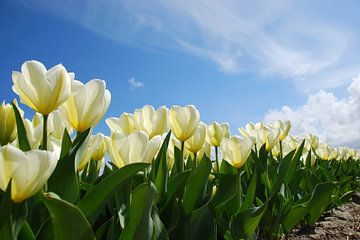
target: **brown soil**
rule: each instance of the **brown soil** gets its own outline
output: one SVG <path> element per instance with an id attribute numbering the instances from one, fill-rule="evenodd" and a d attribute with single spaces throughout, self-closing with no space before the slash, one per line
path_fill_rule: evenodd
<path id="1" fill-rule="evenodd" d="M 308 240 L 312 239 L 331 240 L 341 239 L 348 240 L 360 240 L 360 193 L 358 193 L 353 195 L 352 202 L 341 206 L 337 208 L 330 212 L 326 212 L 319 222 L 312 229 L 298 228 L 294 230 L 292 234 L 287 238 L 290 240 Z"/>

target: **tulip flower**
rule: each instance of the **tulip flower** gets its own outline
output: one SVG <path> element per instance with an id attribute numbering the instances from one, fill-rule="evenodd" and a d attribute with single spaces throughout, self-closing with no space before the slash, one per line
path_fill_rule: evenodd
<path id="1" fill-rule="evenodd" d="M 71 79 L 65 68 L 60 64 L 55 66 L 48 70 L 47 70 L 43 64 L 37 61 L 27 61 L 21 65 L 21 72 L 14 71 L 12 74 L 13 85 L 13 89 L 16 94 L 20 96 L 21 102 L 27 105 L 34 110 L 44 115 L 47 115 L 55 110 L 68 99 L 71 93 Z"/>
<path id="2" fill-rule="evenodd" d="M 330 157 L 333 150 L 330 145 L 323 143 L 321 144 L 319 144 L 318 148 L 316 150 L 316 154 L 323 160 L 330 160 Z"/>
<path id="3" fill-rule="evenodd" d="M 221 142 L 221 140 L 225 137 L 229 138 L 230 134 L 230 128 L 228 123 L 223 123 L 219 124 L 219 123 L 215 121 L 207 127 L 207 140 L 212 146 L 216 147 L 220 146 Z"/>
<path id="4" fill-rule="evenodd" d="M 279 143 L 280 130 L 277 128 L 273 128 L 272 126 L 268 125 L 267 126 L 263 126 L 259 131 L 258 133 L 258 137 L 261 143 L 262 144 L 266 143 L 266 151 L 270 151 L 277 143 Z"/>
<path id="5" fill-rule="evenodd" d="M 98 161 L 102 161 L 104 158 L 106 154 L 106 149 L 105 136 L 101 133 L 99 133 L 95 135 L 92 135 L 87 143 L 86 147 L 86 151 L 84 151 L 79 162 L 78 171 L 83 171 L 86 166 L 90 160 Z"/>
<path id="6" fill-rule="evenodd" d="M 172 106 L 169 112 L 169 120 L 171 129 L 176 138 L 182 142 L 184 142 L 192 136 L 196 129 L 198 125 L 200 120 L 200 116 L 199 112 L 196 108 L 196 107 L 192 105 L 188 105 L 184 107 L 182 107 L 175 105 L 176 106 Z"/>
<path id="7" fill-rule="evenodd" d="M 5 104 L 5 100 L 0 106 L 0 146 L 5 145 L 12 142 L 16 139 L 16 133 L 17 133 L 16 129 L 16 125 L 15 116 L 12 105 L 10 104 Z M 16 101 L 15 99 L 15 103 L 16 105 Z"/>
<path id="8" fill-rule="evenodd" d="M 24 152 L 11 145 L 7 145 L 0 148 L 0 189 L 4 192 L 7 188 L 7 186 L 11 178 L 11 197 L 13 201 L 17 203 L 21 202 L 37 193 L 47 181 L 56 167 L 57 161 L 57 157 L 55 153 L 41 150 L 35 150 Z"/>
<path id="9" fill-rule="evenodd" d="M 135 131 L 136 130 L 134 124 L 134 118 L 133 114 L 127 113 L 122 113 L 119 118 L 112 117 L 107 119 L 106 118 L 106 123 L 110 129 L 111 132 L 114 133 L 116 132 L 121 133 L 128 135 Z"/>
<path id="10" fill-rule="evenodd" d="M 59 108 L 63 116 L 74 129 L 78 132 L 83 132 L 89 128 L 97 125 L 104 115 L 108 108 L 110 103 L 111 97 L 110 91 L 106 89 L 106 85 L 104 81 L 100 80 L 94 79 L 85 84 L 73 79 L 72 93 L 68 100 Z"/>
<path id="11" fill-rule="evenodd" d="M 230 134 L 230 130 L 229 125 L 228 123 L 223 123 L 219 124 L 217 121 L 214 122 L 208 126 L 207 131 L 207 142 L 208 142 L 213 146 L 215 147 L 216 167 L 218 170 L 219 168 L 218 149 L 219 145 L 220 147 L 221 142 L 224 137 L 229 138 Z"/>
<path id="12" fill-rule="evenodd" d="M 281 141 L 283 141 L 287 136 L 291 127 L 291 125 L 290 121 L 287 121 L 283 122 L 279 120 L 278 120 L 274 122 L 273 127 L 278 128 L 280 130 L 279 139 Z"/>
<path id="13" fill-rule="evenodd" d="M 148 134 L 150 138 L 151 138 L 157 135 L 161 135 L 165 133 L 167 131 L 168 127 L 168 118 L 167 120 L 168 109 L 164 106 L 161 107 L 156 110 L 151 106 L 150 105 L 146 105 L 141 109 L 136 109 L 134 113 L 134 123 L 136 127 L 136 129 L 143 131 Z"/>
<path id="14" fill-rule="evenodd" d="M 197 127 L 197 128 L 192 137 L 188 139 L 185 143 L 186 148 L 191 152 L 195 154 L 196 153 L 200 151 L 203 147 L 206 137 L 206 125 L 202 122 L 201 121 Z"/>
<path id="15" fill-rule="evenodd" d="M 137 162 L 141 162 L 150 163 L 159 150 L 162 141 L 160 136 L 156 136 L 149 140 L 149 136 L 144 132 L 138 131 L 128 135 L 117 133 L 113 133 L 111 139 L 107 141 L 107 146 L 110 158 L 114 165 L 120 168 L 125 165 Z"/>
<path id="16" fill-rule="evenodd" d="M 250 139 L 246 139 L 242 140 L 239 136 L 234 136 L 231 138 L 223 138 L 223 140 L 221 143 L 220 147 L 223 157 L 223 159 L 236 168 L 239 169 L 244 165 L 250 155 L 253 144 L 253 143 Z"/>

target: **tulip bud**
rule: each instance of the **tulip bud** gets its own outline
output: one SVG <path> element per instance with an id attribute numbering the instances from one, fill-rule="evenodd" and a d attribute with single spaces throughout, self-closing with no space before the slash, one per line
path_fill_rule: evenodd
<path id="1" fill-rule="evenodd" d="M 20 98 L 22 103 L 27 105 L 34 110 L 44 115 L 47 115 L 55 110 L 68 99 L 71 93 L 71 79 L 65 68 L 60 64 L 55 66 L 48 70 L 47 70 L 43 64 L 37 61 L 26 61 L 21 68 L 21 72 L 14 71 L 12 75 L 13 84 L 13 90 Z"/>
<path id="2" fill-rule="evenodd" d="M 140 162 L 150 163 L 159 150 L 161 143 L 161 136 L 156 136 L 149 140 L 149 138 L 147 134 L 141 131 L 138 131 L 128 135 L 117 133 L 112 134 L 111 140 L 107 140 L 107 145 L 109 153 L 110 158 L 114 165 L 116 165 L 119 169 L 123 166 L 131 163 Z"/>
<path id="3" fill-rule="evenodd" d="M 0 148 L 0 190 L 5 191 L 11 178 L 11 197 L 13 201 L 17 203 L 21 202 L 37 193 L 47 181 L 56 167 L 57 161 L 57 157 L 55 153 L 47 151 L 38 150 L 34 150 L 26 152 L 23 152 L 14 146 L 10 145 L 7 145 Z"/>
<path id="4" fill-rule="evenodd" d="M 72 93 L 68 100 L 59 108 L 63 116 L 72 127 L 78 132 L 83 132 L 89 128 L 97 125 L 104 115 L 108 108 L 110 103 L 111 97 L 110 91 L 106 89 L 106 85 L 104 81 L 100 80 L 94 79 L 85 84 L 73 79 Z"/>
<path id="5" fill-rule="evenodd" d="M 214 122 L 208 126 L 207 131 L 207 140 L 212 146 L 216 147 L 220 146 L 222 138 L 227 137 L 228 139 L 230 135 L 230 131 L 229 124 L 227 123 L 223 123 L 219 124 L 217 121 Z"/>
<path id="6" fill-rule="evenodd" d="M 150 138 L 151 138 L 157 135 L 161 135 L 165 133 L 167 131 L 168 127 L 168 118 L 167 120 L 168 109 L 164 106 L 161 107 L 155 111 L 155 110 L 152 106 L 148 105 L 147 105 L 140 109 L 136 109 L 134 115 L 134 122 L 137 129 L 143 131 L 148 134 Z"/>
<path id="7" fill-rule="evenodd" d="M 133 114 L 127 113 L 122 113 L 119 118 L 112 117 L 105 120 L 111 132 L 114 133 L 116 132 L 126 134 L 124 135 L 128 135 L 130 134 L 136 130 L 134 124 L 134 118 Z"/>
<path id="8" fill-rule="evenodd" d="M 106 150 L 105 137 L 102 133 L 98 133 L 98 134 L 90 136 L 90 140 L 83 144 L 86 144 L 86 151 L 83 152 L 82 156 L 78 156 L 81 158 L 79 161 L 78 171 L 82 171 L 90 160 L 98 161 L 102 161 L 104 158 L 106 154 Z"/>
<path id="9" fill-rule="evenodd" d="M 277 143 L 279 143 L 280 130 L 271 126 L 267 125 L 269 126 L 263 126 L 258 133 L 258 137 L 261 143 L 262 144 L 266 143 L 266 151 L 270 151 Z"/>
<path id="10" fill-rule="evenodd" d="M 206 125 L 202 122 L 201 121 L 197 127 L 197 128 L 192 137 L 188 139 L 185 143 L 186 149 L 193 153 L 196 153 L 200 151 L 203 147 L 205 141 L 206 135 Z"/>
<path id="11" fill-rule="evenodd" d="M 0 146 L 5 145 L 12 142 L 16 139 L 16 132 L 17 134 L 16 128 L 16 124 L 14 112 L 11 104 L 5 104 L 5 102 L 3 102 L 0 106 Z"/>
<path id="12" fill-rule="evenodd" d="M 258 142 L 258 133 L 260 130 L 260 129 L 264 127 L 264 123 L 255 123 L 257 124 L 252 123 L 248 123 L 245 127 L 246 128 L 238 128 L 238 129 L 240 133 L 243 137 L 244 138 L 252 140 L 254 143 L 257 142 Z"/>
<path id="13" fill-rule="evenodd" d="M 171 129 L 176 138 L 182 142 L 184 142 L 192 136 L 196 129 L 199 123 L 200 119 L 200 114 L 196 107 L 192 105 L 188 105 L 184 107 L 176 106 L 172 106 L 169 112 L 169 120 Z"/>
<path id="14" fill-rule="evenodd" d="M 288 134 L 291 127 L 291 125 L 290 121 L 287 121 L 283 122 L 279 120 L 275 121 L 273 125 L 274 127 L 279 129 L 280 131 L 279 140 L 282 141 L 286 138 Z"/>
<path id="15" fill-rule="evenodd" d="M 223 157 L 223 159 L 236 168 L 240 168 L 244 165 L 248 158 L 250 154 L 253 144 L 252 140 L 246 139 L 242 140 L 237 136 L 233 136 L 233 137 L 229 139 L 227 138 L 223 138 L 220 147 Z"/>
<path id="16" fill-rule="evenodd" d="M 330 157 L 332 150 L 330 146 L 331 145 L 325 144 L 319 144 L 318 148 L 316 150 L 316 154 L 323 160 L 329 160 L 330 158 Z"/>

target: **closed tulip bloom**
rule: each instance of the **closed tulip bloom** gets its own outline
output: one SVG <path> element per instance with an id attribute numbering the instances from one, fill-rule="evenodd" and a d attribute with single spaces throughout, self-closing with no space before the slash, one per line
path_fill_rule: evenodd
<path id="1" fill-rule="evenodd" d="M 240 168 L 244 165 L 248 158 L 250 154 L 253 144 L 253 142 L 249 139 L 244 139 L 244 140 L 237 136 L 233 136 L 232 138 L 223 138 L 220 147 L 222 153 L 223 159 L 236 168 Z"/>
<path id="2" fill-rule="evenodd" d="M 333 150 L 330 146 L 330 145 L 322 143 L 323 144 L 319 144 L 318 148 L 316 150 L 316 154 L 323 160 L 330 160 L 330 157 Z"/>
<path id="3" fill-rule="evenodd" d="M 134 118 L 133 114 L 127 113 L 122 113 L 119 118 L 112 117 L 105 120 L 111 132 L 113 133 L 117 132 L 118 133 L 122 133 L 126 135 L 128 135 L 135 131 Z"/>
<path id="4" fill-rule="evenodd" d="M 55 110 L 68 99 L 71 93 L 71 79 L 65 68 L 60 64 L 55 66 L 48 70 L 47 70 L 43 64 L 37 61 L 26 61 L 21 68 L 21 72 L 14 71 L 12 75 L 13 84 L 13 89 L 16 94 L 20 96 L 21 102 L 27 105 L 34 110 L 44 115 L 47 115 Z"/>
<path id="5" fill-rule="evenodd" d="M 229 125 L 228 123 L 223 123 L 219 124 L 219 123 L 215 121 L 207 127 L 207 140 L 212 146 L 216 147 L 220 146 L 221 142 L 221 140 L 225 137 L 229 138 L 230 134 L 230 130 Z"/>
<path id="6" fill-rule="evenodd" d="M 168 109 L 164 106 L 161 107 L 156 110 L 156 112 L 153 106 L 147 105 L 140 109 L 136 109 L 134 113 L 134 122 L 137 129 L 143 131 L 148 134 L 150 138 L 151 138 L 157 135 L 161 135 L 167 131 L 168 127 L 168 118 L 167 120 Z"/>
<path id="7" fill-rule="evenodd" d="M 306 138 L 307 141 L 310 142 L 311 147 L 314 151 L 318 148 L 319 142 L 319 137 L 315 135 L 311 134 L 308 134 L 308 136 Z"/>
<path id="8" fill-rule="evenodd" d="M 260 130 L 264 125 L 264 123 L 255 123 L 257 124 L 252 123 L 248 123 L 245 127 L 246 128 L 238 128 L 239 131 L 241 135 L 245 138 L 252 140 L 254 143 L 257 142 L 258 138 L 258 133 Z"/>
<path id="9" fill-rule="evenodd" d="M 26 152 L 23 152 L 17 148 L 11 145 L 7 145 L 0 148 L 0 190 L 5 191 L 11 178 L 11 197 L 13 201 L 17 203 L 21 202 L 37 193 L 47 181 L 56 167 L 57 161 L 57 157 L 55 153 L 41 150 L 34 150 Z"/>
<path id="10" fill-rule="evenodd" d="M 97 133 L 99 134 L 93 135 L 90 137 L 89 141 L 86 142 L 87 146 L 86 147 L 86 151 L 83 152 L 81 157 L 79 166 L 78 167 L 78 171 L 82 171 L 90 160 L 98 161 L 102 161 L 104 158 L 106 154 L 106 149 L 105 136 L 101 133 Z"/>
<path id="11" fill-rule="evenodd" d="M 17 131 L 16 130 L 16 124 L 14 112 L 11 104 L 5 104 L 5 102 L 3 102 L 0 106 L 0 145 L 5 145 L 12 142 L 16 139 L 16 135 Z"/>
<path id="12" fill-rule="evenodd" d="M 102 80 L 94 79 L 84 84 L 77 80 L 73 80 L 72 93 L 68 100 L 59 108 L 64 117 L 73 128 L 78 132 L 83 132 L 89 128 L 94 126 L 98 124 L 104 115 L 108 108 L 111 100 L 111 96 L 110 92 L 106 88 L 106 83 Z"/>
<path id="13" fill-rule="evenodd" d="M 159 150 L 161 143 L 161 136 L 156 136 L 149 140 L 149 136 L 144 132 L 138 131 L 128 135 L 117 133 L 112 134 L 111 140 L 107 140 L 107 145 L 109 153 L 110 158 L 114 165 L 120 168 L 125 165 L 137 162 L 141 162 L 150 163 Z"/>
<path id="14" fill-rule="evenodd" d="M 277 144 L 279 143 L 280 130 L 277 128 L 272 128 L 274 127 L 267 125 L 269 126 L 264 126 L 259 130 L 258 135 L 259 140 L 263 145 L 265 142 L 266 146 L 266 150 L 269 151 Z"/>
<path id="15" fill-rule="evenodd" d="M 169 120 L 171 129 L 176 138 L 182 142 L 184 142 L 192 136 L 196 129 L 199 123 L 200 119 L 200 114 L 196 107 L 192 105 L 188 105 L 184 107 L 182 107 L 175 105 L 176 106 L 172 106 L 169 112 Z"/>
<path id="16" fill-rule="evenodd" d="M 206 137 L 206 125 L 202 122 L 200 122 L 196 130 L 192 136 L 192 137 L 188 139 L 185 143 L 186 149 L 193 153 L 197 153 L 198 152 L 203 148 Z"/>
<path id="17" fill-rule="evenodd" d="M 273 125 L 274 127 L 279 129 L 280 131 L 279 140 L 282 141 L 286 138 L 291 128 L 291 124 L 290 121 L 285 121 L 285 122 L 278 120 L 276 121 L 275 121 Z"/>

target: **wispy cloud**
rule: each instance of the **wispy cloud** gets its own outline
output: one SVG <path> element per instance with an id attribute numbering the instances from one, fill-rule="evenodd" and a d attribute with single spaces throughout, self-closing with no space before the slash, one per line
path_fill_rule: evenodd
<path id="1" fill-rule="evenodd" d="M 144 87 L 144 83 L 136 80 L 133 76 L 132 78 L 129 79 L 128 82 L 130 84 L 130 88 L 133 89 L 142 88 Z"/>
<path id="2" fill-rule="evenodd" d="M 287 80 L 292 80 L 301 90 L 312 91 L 322 88 L 330 88 L 339 86 L 349 81 L 350 77 L 355 75 L 360 67 L 360 57 L 355 54 L 360 47 L 356 44 L 357 34 L 351 27 L 336 23 L 336 16 L 332 13 L 321 12 L 311 13 L 304 5 L 312 6 L 311 2 L 298 2 L 287 0 L 270 1 L 256 0 L 250 3 L 244 0 L 200 0 L 196 1 L 190 0 L 177 1 L 155 0 L 150 3 L 145 0 L 134 1 L 130 0 L 95 0 L 91 1 L 77 0 L 54 1 L 36 0 L 24 0 L 29 6 L 58 15 L 75 22 L 95 32 L 118 41 L 125 42 L 147 48 L 153 48 L 163 50 L 180 50 L 192 55 L 214 62 L 221 71 L 232 74 L 242 72 L 249 72 L 257 74 L 263 78 L 270 78 L 274 77 Z"/>
<path id="3" fill-rule="evenodd" d="M 310 133 L 318 134 L 321 140 L 336 146 L 345 145 L 353 147 L 360 148 L 360 75 L 354 78 L 347 90 L 348 94 L 345 98 L 337 98 L 334 93 L 325 91 L 323 90 L 309 96 L 306 104 L 293 108 L 284 105 L 280 110 L 275 109 L 271 110 L 266 114 L 265 119 L 266 122 L 272 122 L 278 119 L 287 120 L 291 120 L 293 126 L 292 133 L 299 135 Z"/>

